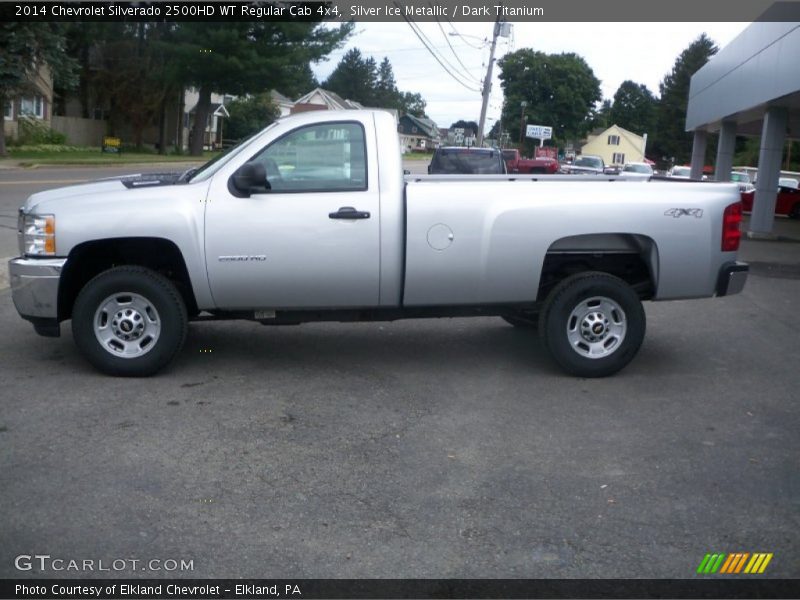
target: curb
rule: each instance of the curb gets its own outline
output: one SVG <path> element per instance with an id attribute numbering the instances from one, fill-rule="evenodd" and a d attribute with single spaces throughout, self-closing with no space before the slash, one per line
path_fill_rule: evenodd
<path id="1" fill-rule="evenodd" d="M 5 258 L 0 258 L 0 291 L 4 290 L 10 286 L 9 278 L 8 265 L 8 261 L 13 257 L 7 257 Z"/>
<path id="2" fill-rule="evenodd" d="M 63 168 L 74 168 L 78 167 L 87 168 L 123 168 L 154 167 L 163 168 L 179 166 L 180 167 L 203 164 L 205 161 L 201 158 L 195 158 L 194 160 L 161 162 L 138 162 L 112 163 L 74 162 L 44 163 L 40 163 L 24 161 L 14 161 L 0 162 L 0 170 L 33 170 L 41 168 L 52 168 L 56 169 Z"/>
<path id="3" fill-rule="evenodd" d="M 771 233 L 763 232 L 748 231 L 744 232 L 745 238 L 749 241 L 783 242 L 796 243 L 800 243 L 800 239 L 792 237 Z"/>

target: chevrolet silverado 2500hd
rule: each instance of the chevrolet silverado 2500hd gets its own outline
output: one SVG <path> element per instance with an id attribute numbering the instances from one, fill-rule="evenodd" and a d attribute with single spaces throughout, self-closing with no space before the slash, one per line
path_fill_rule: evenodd
<path id="1" fill-rule="evenodd" d="M 281 119 L 218 159 L 187 173 L 124 177 L 35 193 L 19 211 L 20 256 L 9 263 L 16 310 L 42 335 L 58 336 L 61 322 L 70 318 L 76 347 L 97 369 L 113 375 L 141 376 L 156 373 L 181 350 L 189 321 L 240 318 L 275 325 L 324 320 L 352 321 L 451 316 L 498 316 L 519 327 L 538 325 L 542 341 L 556 362 L 569 373 L 587 377 L 613 374 L 635 356 L 646 330 L 642 301 L 730 295 L 742 290 L 748 265 L 736 261 L 741 207 L 736 184 L 650 182 L 553 175 L 403 176 L 394 117 L 383 111 L 318 111 Z"/>

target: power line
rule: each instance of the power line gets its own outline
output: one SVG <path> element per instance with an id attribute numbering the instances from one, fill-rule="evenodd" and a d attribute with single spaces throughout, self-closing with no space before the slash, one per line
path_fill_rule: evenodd
<path id="1" fill-rule="evenodd" d="M 451 51 L 456 59 L 463 68 L 465 72 L 469 74 L 469 68 L 463 63 L 450 42 L 449 37 L 450 37 L 444 30 L 440 21 L 437 16 L 436 20 L 437 24 Z M 431 2 L 427 3 L 432 7 Z"/>
<path id="2" fill-rule="evenodd" d="M 427 48 L 413 47 L 408 48 L 378 49 L 373 51 L 371 50 L 363 50 L 363 52 L 372 55 L 390 55 L 399 52 L 427 52 Z M 328 56 L 338 56 L 346 54 L 350 49 L 343 49 L 341 50 L 332 51 Z M 434 49 L 439 50 L 447 49 L 447 46 L 433 46 Z M 360 51 L 363 47 L 363 46 L 359 47 Z"/>
<path id="3" fill-rule="evenodd" d="M 393 4 L 401 10 L 401 14 L 403 18 L 426 49 L 447 73 L 458 83 L 467 89 L 474 92 L 479 92 L 480 89 L 471 86 L 463 81 L 457 74 L 453 72 L 454 67 L 446 65 L 442 60 L 432 48 L 422 32 L 416 26 L 404 13 L 403 8 L 396 0 L 393 0 Z"/>
<path id="4" fill-rule="evenodd" d="M 474 83 L 479 83 L 479 81 L 472 75 L 468 72 L 464 73 L 460 72 L 458 68 L 451 63 L 447 58 L 440 54 L 437 56 L 446 63 L 448 67 L 460 77 L 467 81 Z M 420 25 L 412 21 L 409 22 L 422 38 L 427 47 L 434 48 L 434 45 L 424 32 Z"/>

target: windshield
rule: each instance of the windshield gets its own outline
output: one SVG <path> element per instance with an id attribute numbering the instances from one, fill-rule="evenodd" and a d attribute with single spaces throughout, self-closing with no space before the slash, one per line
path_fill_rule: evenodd
<path id="1" fill-rule="evenodd" d="M 731 181 L 741 183 L 750 183 L 751 181 L 749 177 L 746 173 L 741 173 L 733 172 L 731 175 Z"/>
<path id="2" fill-rule="evenodd" d="M 691 172 L 690 167 L 675 167 L 672 171 L 673 176 L 685 177 L 689 177 Z"/>
<path id="3" fill-rule="evenodd" d="M 265 129 L 255 133 L 243 139 L 227 151 L 222 153 L 196 169 L 191 169 L 182 176 L 183 181 L 199 182 L 208 179 L 234 157 L 239 154 L 249 141 L 264 131 L 275 126 L 275 122 Z"/>
<path id="4" fill-rule="evenodd" d="M 627 164 L 623 170 L 627 172 L 631 172 L 647 174 L 652 174 L 652 169 L 648 165 L 640 164 Z"/>
<path id="5" fill-rule="evenodd" d="M 577 158 L 574 163 L 575 166 L 589 167 L 591 168 L 602 169 L 603 165 L 601 159 L 596 157 L 583 156 Z"/>
<path id="6" fill-rule="evenodd" d="M 793 189 L 797 189 L 800 187 L 800 183 L 797 179 L 791 178 L 779 178 L 779 187 L 785 187 Z"/>

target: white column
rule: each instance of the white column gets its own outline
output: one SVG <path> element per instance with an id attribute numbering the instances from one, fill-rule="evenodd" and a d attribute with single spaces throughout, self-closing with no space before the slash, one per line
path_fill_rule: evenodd
<path id="1" fill-rule="evenodd" d="M 783 148 L 785 140 L 788 115 L 787 109 L 782 107 L 771 107 L 765 113 L 762 130 L 755 198 L 751 216 L 749 233 L 762 234 L 768 234 L 772 232 Z"/>
<path id="2" fill-rule="evenodd" d="M 735 149 L 736 133 L 736 122 L 732 121 L 723 121 L 719 136 L 717 154 L 715 168 L 715 180 L 729 182 L 733 163 L 733 158 Z"/>
<path id="3" fill-rule="evenodd" d="M 707 132 L 703 130 L 695 130 L 691 160 L 691 179 L 701 179 L 705 162 L 705 156 L 707 144 Z"/>

